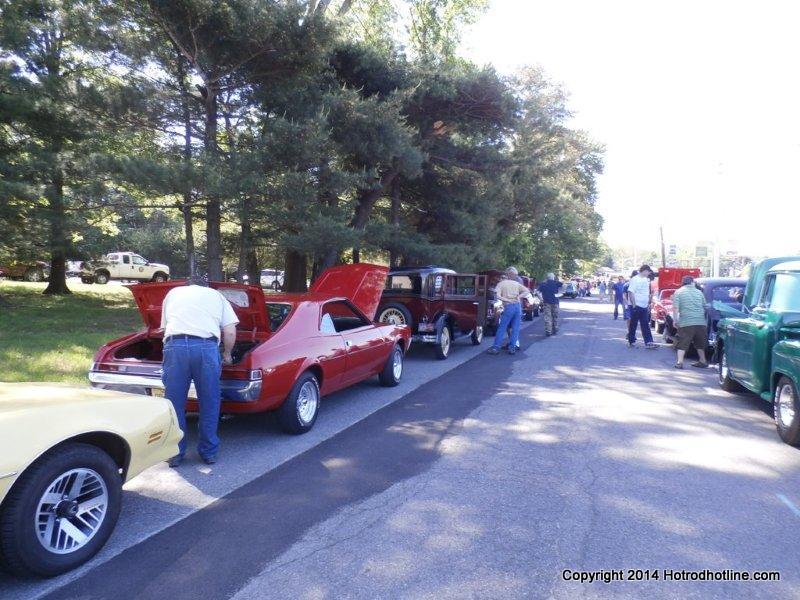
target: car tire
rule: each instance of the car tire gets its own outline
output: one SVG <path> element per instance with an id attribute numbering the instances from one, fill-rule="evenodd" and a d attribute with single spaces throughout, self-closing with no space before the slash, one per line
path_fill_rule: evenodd
<path id="1" fill-rule="evenodd" d="M 449 326 L 445 325 L 437 336 L 437 341 L 435 345 L 435 350 L 437 359 L 444 360 L 448 358 L 452 344 L 452 334 Z"/>
<path id="2" fill-rule="evenodd" d="M 528 312 L 525 312 L 524 315 L 524 320 L 527 321 L 533 321 L 534 317 L 534 316 L 532 311 Z"/>
<path id="3" fill-rule="evenodd" d="M 72 570 L 87 561 L 101 549 L 113 531 L 120 511 L 122 482 L 119 467 L 107 453 L 95 446 L 79 443 L 68 443 L 48 451 L 29 467 L 14 484 L 0 511 L 0 563 L 6 571 L 18 576 L 33 576 L 50 577 Z M 104 500 L 102 514 L 98 514 L 100 506 L 92 507 L 93 514 L 82 513 L 83 518 L 63 516 L 53 523 L 53 531 L 57 526 L 56 543 L 65 545 L 74 542 L 78 545 L 72 550 L 56 552 L 47 547 L 38 535 L 40 514 L 47 514 L 48 509 L 42 507 L 54 506 L 44 502 L 44 496 L 55 493 L 48 491 L 65 483 L 67 491 L 75 482 L 77 474 L 82 474 L 86 477 L 78 492 L 59 502 L 52 510 L 70 514 L 70 510 L 79 510 L 78 498 L 84 497 L 83 503 Z M 69 523 L 72 530 L 80 529 L 84 535 L 89 534 L 88 539 L 79 543 L 69 536 L 64 523 Z M 88 523 L 92 516 L 98 519 L 93 528 Z M 85 497 L 99 491 L 100 496 Z"/>
<path id="4" fill-rule="evenodd" d="M 158 283 L 162 283 L 167 281 L 169 277 L 168 276 L 168 275 L 162 272 L 158 272 L 154 274 L 152 281 Z"/>
<path id="5" fill-rule="evenodd" d="M 384 324 L 407 325 L 413 329 L 411 313 L 405 306 L 399 303 L 389 303 L 379 308 L 377 321 Z"/>
<path id="6" fill-rule="evenodd" d="M 535 308 L 532 313 L 533 317 L 539 317 L 540 313 L 540 309 L 539 308 Z"/>
<path id="7" fill-rule="evenodd" d="M 800 446 L 800 401 L 795 384 L 789 377 L 783 376 L 778 381 L 773 398 L 773 412 L 777 430 L 780 437 L 785 443 L 794 446 Z"/>
<path id="8" fill-rule="evenodd" d="M 482 326 L 477 326 L 472 332 L 470 338 L 473 345 L 480 345 L 484 337 L 484 330 Z"/>
<path id="9" fill-rule="evenodd" d="M 84 284 L 92 284 L 94 283 L 94 279 L 91 277 L 81 277 L 81 282 Z"/>
<path id="10" fill-rule="evenodd" d="M 659 334 L 663 334 L 665 330 L 665 324 L 656 322 L 656 332 Z"/>
<path id="11" fill-rule="evenodd" d="M 318 415 L 321 396 L 319 383 L 314 374 L 307 371 L 300 376 L 291 389 L 286 399 L 276 411 L 279 424 L 284 432 L 294 435 L 302 434 L 311 430 Z"/>
<path id="12" fill-rule="evenodd" d="M 730 371 L 728 367 L 727 354 L 724 347 L 719 348 L 719 360 L 717 368 L 719 385 L 724 391 L 731 392 L 738 392 L 744 389 L 738 382 L 731 378 Z"/>
<path id="13" fill-rule="evenodd" d="M 24 281 L 29 282 L 39 282 L 44 281 L 44 274 L 42 270 L 38 268 L 28 268 L 24 273 L 23 277 Z"/>
<path id="14" fill-rule="evenodd" d="M 396 387 L 400 382 L 404 366 L 404 355 L 402 347 L 397 343 L 393 348 L 379 376 L 379 381 L 382 386 L 387 387 Z"/>
<path id="15" fill-rule="evenodd" d="M 110 275 L 106 272 L 102 271 L 95 274 L 94 279 L 96 283 L 100 285 L 104 285 L 108 283 L 110 279 Z"/>

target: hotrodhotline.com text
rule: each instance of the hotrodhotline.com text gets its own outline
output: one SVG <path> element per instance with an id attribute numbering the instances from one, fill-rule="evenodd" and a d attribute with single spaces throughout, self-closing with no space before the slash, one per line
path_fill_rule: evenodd
<path id="1" fill-rule="evenodd" d="M 740 571 L 727 569 L 723 570 L 712 570 L 708 569 L 693 571 L 689 570 L 657 569 L 623 569 L 588 571 L 565 569 L 561 571 L 563 580 L 590 584 L 595 583 L 609 584 L 613 582 L 624 581 L 648 581 L 683 582 L 704 581 L 708 582 L 751 581 L 781 581 L 780 572 L 774 571 Z"/>

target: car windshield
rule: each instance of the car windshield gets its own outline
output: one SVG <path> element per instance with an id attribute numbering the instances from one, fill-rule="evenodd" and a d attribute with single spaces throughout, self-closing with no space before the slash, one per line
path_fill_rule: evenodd
<path id="1" fill-rule="evenodd" d="M 270 321 L 270 328 L 272 332 L 277 331 L 285 321 L 291 310 L 291 305 L 287 303 L 279 303 L 267 302 L 266 305 L 267 310 Z"/>
<path id="2" fill-rule="evenodd" d="M 780 273 L 776 274 L 772 293 L 769 304 L 770 310 L 781 312 L 800 311 L 800 272 L 796 273 Z"/>
<path id="3" fill-rule="evenodd" d="M 719 301 L 728 304 L 740 304 L 744 291 L 744 286 L 738 285 L 720 285 L 712 288 L 711 291 L 711 301 Z"/>
<path id="4" fill-rule="evenodd" d="M 418 275 L 391 275 L 386 279 L 385 290 L 395 293 L 421 294 L 421 277 Z"/>

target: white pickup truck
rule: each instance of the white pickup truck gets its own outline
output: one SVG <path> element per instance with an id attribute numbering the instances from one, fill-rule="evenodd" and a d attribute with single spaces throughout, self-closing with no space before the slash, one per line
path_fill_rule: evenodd
<path id="1" fill-rule="evenodd" d="M 168 280 L 170 272 L 169 267 L 163 264 L 155 263 L 149 261 L 137 254 L 130 252 L 116 252 L 105 255 L 101 260 L 82 263 L 80 276 L 83 283 L 89 283 L 105 284 L 112 280 L 146 281 L 163 282 Z"/>

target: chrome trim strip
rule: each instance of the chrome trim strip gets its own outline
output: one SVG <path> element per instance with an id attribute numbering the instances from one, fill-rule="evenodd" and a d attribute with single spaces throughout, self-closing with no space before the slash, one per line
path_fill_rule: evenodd
<path id="1" fill-rule="evenodd" d="M 129 388 L 143 388 L 140 393 L 147 393 L 147 389 L 165 389 L 161 378 L 121 373 L 90 371 L 87 376 L 93 386 L 114 389 L 118 386 Z M 220 385 L 224 401 L 243 402 L 251 402 L 259 399 L 262 387 L 262 379 L 257 380 L 221 380 Z M 189 397 L 197 398 L 197 393 L 193 382 L 189 390 Z"/>
<path id="2" fill-rule="evenodd" d="M 14 476 L 15 475 L 19 472 L 17 471 L 13 471 L 5 474 L 0 474 L 0 479 L 2 479 Z"/>

